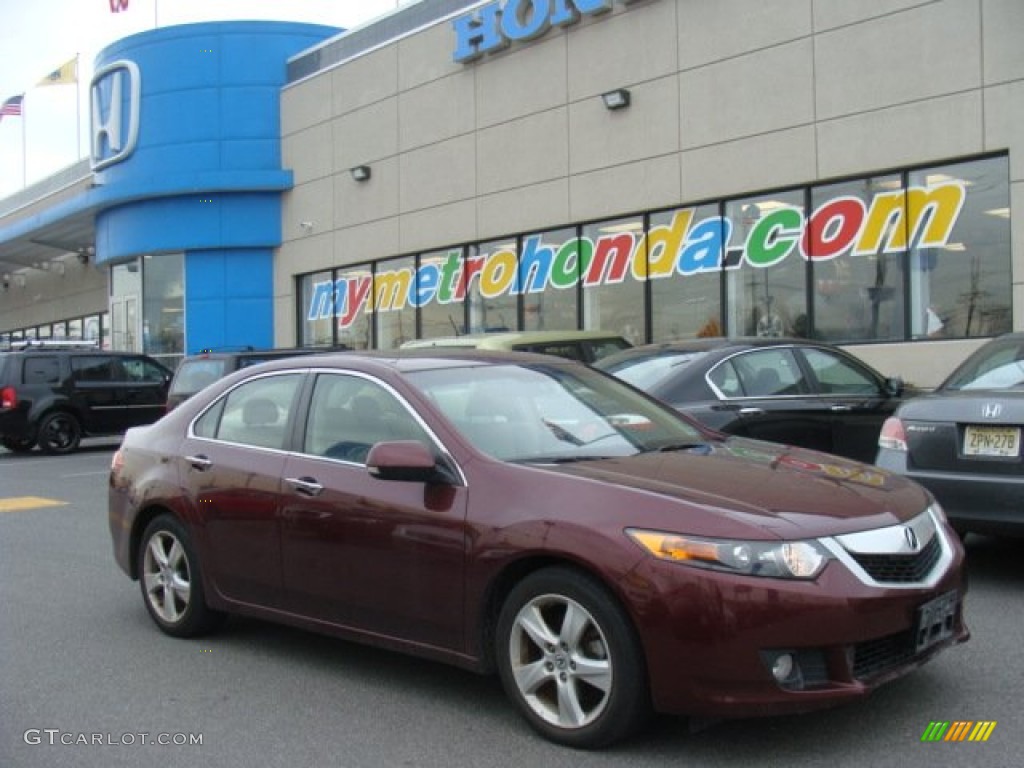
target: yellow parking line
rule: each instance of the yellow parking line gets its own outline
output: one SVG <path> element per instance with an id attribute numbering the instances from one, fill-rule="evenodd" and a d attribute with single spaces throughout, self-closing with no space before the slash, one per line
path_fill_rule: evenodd
<path id="1" fill-rule="evenodd" d="M 0 512 L 12 512 L 66 505 L 69 502 L 39 497 L 27 496 L 25 497 L 0 498 Z"/>

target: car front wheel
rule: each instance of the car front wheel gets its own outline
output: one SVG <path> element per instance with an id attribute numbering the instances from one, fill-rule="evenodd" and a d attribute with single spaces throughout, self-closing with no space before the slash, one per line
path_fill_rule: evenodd
<path id="1" fill-rule="evenodd" d="M 167 515 L 160 515 L 150 522 L 143 535 L 139 552 L 138 571 L 142 593 L 147 610 L 160 629 L 167 634 L 177 637 L 191 637 L 203 634 L 215 628 L 224 617 L 207 606 L 201 581 L 198 561 L 185 528 L 177 519 Z"/>
<path id="2" fill-rule="evenodd" d="M 66 454 L 75 451 L 79 446 L 82 434 L 80 425 L 77 419 L 73 414 L 61 411 L 55 411 L 45 416 L 40 423 L 38 433 L 38 443 L 41 450 L 48 454 Z"/>
<path id="3" fill-rule="evenodd" d="M 547 739 L 568 746 L 591 749 L 608 745 L 627 736 L 642 723 L 650 705 L 642 651 L 626 612 L 602 586 L 580 572 L 560 567 L 541 570 L 527 577 L 511 591 L 500 613 L 497 628 L 497 661 L 504 689 L 531 725 Z"/>

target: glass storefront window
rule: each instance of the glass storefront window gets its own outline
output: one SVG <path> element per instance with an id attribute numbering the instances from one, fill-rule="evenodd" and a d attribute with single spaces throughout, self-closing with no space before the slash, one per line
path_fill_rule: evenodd
<path id="1" fill-rule="evenodd" d="M 409 257 L 378 262 L 374 276 L 374 304 L 377 328 L 377 336 L 376 349 L 390 349 L 399 347 L 404 341 L 416 338 L 416 307 L 412 300 L 417 286 L 417 278 L 414 258 Z"/>
<path id="2" fill-rule="evenodd" d="M 139 258 L 125 263 L 115 265 L 111 268 L 110 279 L 111 289 L 110 306 L 112 325 L 111 348 L 119 351 L 142 352 L 141 328 L 138 308 L 142 293 L 142 279 Z"/>
<path id="3" fill-rule="evenodd" d="M 184 351 L 184 255 L 180 252 L 145 256 L 142 261 L 143 266 L 142 315 L 143 351 L 168 363 L 173 368 Z"/>
<path id="4" fill-rule="evenodd" d="M 955 338 L 996 335 L 1012 328 L 1011 293 L 1012 276 L 1009 207 L 1009 165 L 1006 156 L 915 171 L 908 175 L 907 220 L 913 228 L 906 236 L 912 246 L 910 254 L 910 318 L 912 338 Z"/>
<path id="5" fill-rule="evenodd" d="M 726 251 L 727 334 L 731 336 L 757 336 L 772 337 L 798 335 L 807 328 L 806 283 L 806 264 L 799 251 L 804 219 L 803 194 L 799 191 L 787 191 L 732 201 L 726 204 L 725 213 L 731 233 Z"/>
<path id="6" fill-rule="evenodd" d="M 335 274 L 335 295 L 337 299 L 334 309 L 335 324 L 337 330 L 335 339 L 337 344 L 343 344 L 353 349 L 370 349 L 375 348 L 373 336 L 373 272 L 369 265 L 338 269 Z"/>
<path id="7" fill-rule="evenodd" d="M 612 332 L 621 335 L 634 344 L 643 343 L 647 337 L 644 288 L 647 265 L 647 257 L 643 218 L 637 217 L 596 223 L 584 227 L 575 258 L 583 285 L 583 328 Z"/>
<path id="8" fill-rule="evenodd" d="M 647 240 L 651 303 L 652 341 L 656 342 L 674 339 L 723 336 L 721 319 L 721 265 L 725 233 L 717 204 L 695 207 L 651 215 Z"/>
<path id="9" fill-rule="evenodd" d="M 321 272 L 300 277 L 298 291 L 301 311 L 299 329 L 299 346 L 330 346 L 334 344 L 333 334 L 335 310 L 335 298 L 334 283 L 331 272 Z"/>
<path id="10" fill-rule="evenodd" d="M 574 264 L 568 271 L 563 268 L 569 250 L 577 248 L 577 234 L 575 228 L 564 228 L 532 235 L 523 238 L 520 253 L 519 280 L 523 296 L 524 317 L 523 328 L 528 331 L 541 330 L 574 330 L 579 328 L 578 298 L 580 293 L 578 269 Z"/>
<path id="11" fill-rule="evenodd" d="M 465 332 L 465 301 L 458 289 L 458 281 L 463 269 L 462 248 L 454 248 L 421 255 L 419 260 L 417 292 L 417 301 L 420 305 L 420 338 L 434 338 L 461 334 Z"/>
<path id="12" fill-rule="evenodd" d="M 70 340 L 82 340 L 83 338 L 82 332 L 83 330 L 82 318 L 76 318 L 67 322 L 67 338 Z"/>
<path id="13" fill-rule="evenodd" d="M 512 238 L 469 247 L 464 264 L 463 279 L 467 284 L 466 294 L 469 307 L 469 333 L 493 331 L 514 331 L 518 329 L 518 296 L 514 290 L 518 272 L 517 241 Z"/>
<path id="14" fill-rule="evenodd" d="M 902 183 L 899 175 L 890 175 L 856 180 L 814 188 L 811 197 L 812 215 L 807 225 L 807 248 L 812 271 L 813 337 L 832 342 L 902 339 L 904 335 L 904 248 L 887 236 L 897 223 L 888 213 L 887 199 L 901 195 Z"/>

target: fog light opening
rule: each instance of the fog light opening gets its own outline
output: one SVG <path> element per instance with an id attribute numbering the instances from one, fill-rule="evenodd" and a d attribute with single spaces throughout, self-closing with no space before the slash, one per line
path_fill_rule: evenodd
<path id="1" fill-rule="evenodd" d="M 795 661 L 792 655 L 788 653 L 782 653 L 777 656 L 772 665 L 771 670 L 774 677 L 779 684 L 784 684 L 792 677 L 795 667 Z"/>

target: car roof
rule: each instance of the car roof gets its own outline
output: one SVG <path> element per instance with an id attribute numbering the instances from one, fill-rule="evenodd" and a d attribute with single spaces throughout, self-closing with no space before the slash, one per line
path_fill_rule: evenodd
<path id="1" fill-rule="evenodd" d="M 624 339 L 617 333 L 598 330 L 545 330 L 540 331 L 491 332 L 413 340 L 403 343 L 402 348 L 406 349 L 436 347 L 451 347 L 506 348 L 515 345 L 523 345 L 550 342 L 565 342 L 610 339 Z"/>
<path id="2" fill-rule="evenodd" d="M 830 346 L 809 339 L 790 337 L 708 337 L 672 340 L 637 346 L 607 356 L 596 363 L 597 367 L 604 368 L 629 360 L 650 358 L 665 354 L 695 352 L 704 352 L 727 349 L 736 350 L 763 347 L 798 345 L 807 346 Z"/>

